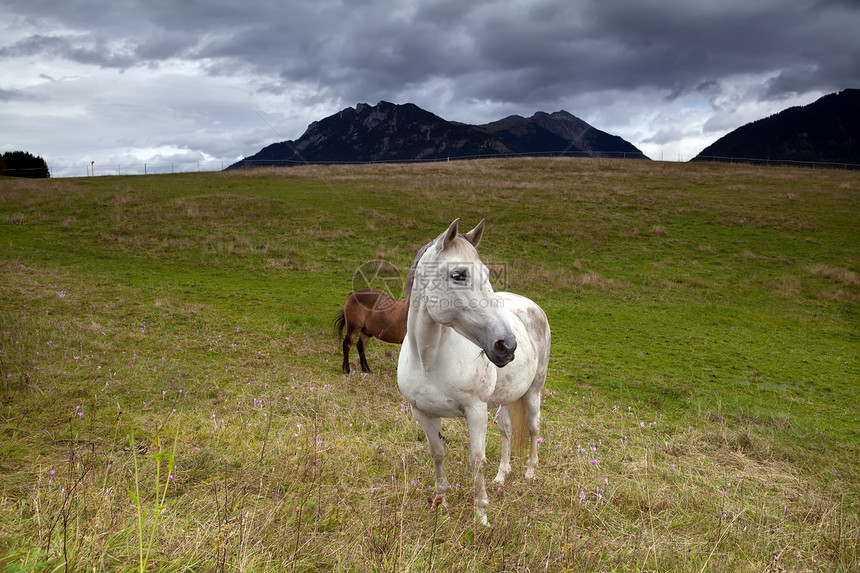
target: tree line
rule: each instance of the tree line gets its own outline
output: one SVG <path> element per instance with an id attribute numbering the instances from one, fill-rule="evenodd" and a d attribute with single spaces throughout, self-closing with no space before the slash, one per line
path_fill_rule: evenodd
<path id="1" fill-rule="evenodd" d="M 22 151 L 11 151 L 0 154 L 0 175 L 16 177 L 39 178 L 50 178 L 50 172 L 46 162 L 42 157 L 35 156 L 30 153 Z"/>

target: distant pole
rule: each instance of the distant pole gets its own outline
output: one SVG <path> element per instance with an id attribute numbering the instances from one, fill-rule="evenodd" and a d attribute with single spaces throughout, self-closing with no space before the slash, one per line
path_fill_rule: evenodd
<path id="1" fill-rule="evenodd" d="M 94 176 L 94 161 L 91 161 L 91 176 Z"/>
<path id="2" fill-rule="evenodd" d="M 147 165 L 148 164 L 144 163 L 144 174 L 147 175 Z"/>

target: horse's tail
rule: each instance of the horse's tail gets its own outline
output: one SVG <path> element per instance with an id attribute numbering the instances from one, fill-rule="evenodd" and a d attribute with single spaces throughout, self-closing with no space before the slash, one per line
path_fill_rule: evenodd
<path id="1" fill-rule="evenodd" d="M 343 338 L 343 331 L 346 325 L 346 321 L 345 314 L 342 309 L 336 316 L 334 322 L 334 332 L 337 337 L 342 340 Z"/>
<path id="2" fill-rule="evenodd" d="M 510 414 L 512 427 L 512 435 L 511 444 L 513 453 L 521 457 L 527 454 L 530 441 L 530 435 L 528 427 L 527 414 L 524 399 L 521 397 L 514 402 L 507 405 Z"/>

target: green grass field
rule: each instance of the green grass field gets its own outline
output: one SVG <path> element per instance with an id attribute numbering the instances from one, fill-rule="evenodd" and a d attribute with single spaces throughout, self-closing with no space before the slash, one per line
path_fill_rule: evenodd
<path id="1" fill-rule="evenodd" d="M 0 179 L 0 560 L 6 571 L 504 571 L 857 571 L 860 567 L 860 181 L 857 172 L 581 159 L 511 159 L 411 165 L 340 166 L 176 175 L 45 180 Z M 371 341 L 367 355 L 374 374 L 344 376 L 333 321 L 363 263 L 385 260 L 405 273 L 416 251 L 458 216 L 466 229 L 487 218 L 481 257 L 494 264 L 496 285 L 529 296 L 545 308 L 554 332 L 537 479 L 526 483 L 520 466 L 504 488 L 490 490 L 490 530 L 473 524 L 472 481 L 464 421 L 443 421 L 451 492 L 448 512 L 427 507 L 434 476 L 425 441 L 396 386 L 397 346 Z M 501 443 L 491 424 L 487 454 L 493 476 Z"/>

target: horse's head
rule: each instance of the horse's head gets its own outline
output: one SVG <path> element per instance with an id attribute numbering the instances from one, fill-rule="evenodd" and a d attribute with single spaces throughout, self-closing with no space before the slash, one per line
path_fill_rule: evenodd
<path id="1" fill-rule="evenodd" d="M 501 367 L 513 360 L 517 344 L 516 338 L 501 306 L 503 302 L 496 297 L 490 282 L 490 272 L 479 258 L 476 248 L 481 239 L 484 227 L 483 219 L 474 229 L 465 234 L 458 234 L 459 218 L 451 223 L 448 229 L 426 248 L 417 263 L 414 275 L 413 302 L 423 306 L 435 322 L 448 326 L 480 347 L 495 365 Z"/>

